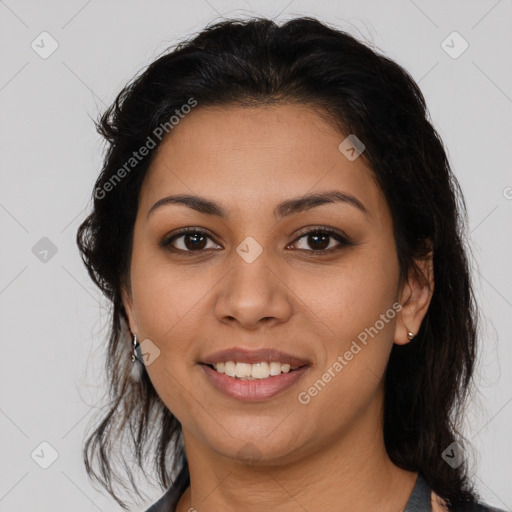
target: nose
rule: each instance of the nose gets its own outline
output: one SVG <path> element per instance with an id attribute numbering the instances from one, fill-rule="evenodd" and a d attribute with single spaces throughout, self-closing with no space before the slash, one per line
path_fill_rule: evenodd
<path id="1" fill-rule="evenodd" d="M 262 326 L 267 328 L 288 321 L 293 311 L 292 293 L 285 281 L 287 277 L 271 262 L 265 251 L 256 259 L 249 263 L 237 254 L 233 256 L 233 264 L 230 271 L 221 282 L 220 290 L 215 305 L 215 313 L 219 322 L 237 324 L 245 329 L 254 330 Z"/>

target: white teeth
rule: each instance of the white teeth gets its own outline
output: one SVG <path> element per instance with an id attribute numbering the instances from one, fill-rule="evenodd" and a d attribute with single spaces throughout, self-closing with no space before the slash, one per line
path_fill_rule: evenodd
<path id="1" fill-rule="evenodd" d="M 252 365 L 250 364 L 237 362 L 236 364 L 235 373 L 236 377 L 242 378 L 243 377 L 250 377 L 251 375 Z"/>
<path id="2" fill-rule="evenodd" d="M 269 364 L 266 362 L 256 363 L 258 364 L 249 365 L 251 368 L 251 376 L 256 379 L 261 379 L 268 378 L 270 374 Z"/>
<path id="3" fill-rule="evenodd" d="M 224 373 L 229 376 L 231 377 L 235 377 L 236 375 L 236 371 L 235 373 L 236 368 L 236 364 L 232 361 L 224 363 Z"/>
<path id="4" fill-rule="evenodd" d="M 229 361 L 225 362 L 221 362 L 213 365 L 217 372 L 225 374 L 231 377 L 234 377 L 245 380 L 265 379 L 271 376 L 276 376 L 282 373 L 287 373 L 300 367 L 298 366 L 292 366 L 288 363 L 272 362 L 263 362 L 252 364 Z"/>
<path id="5" fill-rule="evenodd" d="M 281 363 L 277 362 L 271 362 L 270 365 L 270 375 L 275 376 L 275 375 L 279 375 L 281 372 Z"/>

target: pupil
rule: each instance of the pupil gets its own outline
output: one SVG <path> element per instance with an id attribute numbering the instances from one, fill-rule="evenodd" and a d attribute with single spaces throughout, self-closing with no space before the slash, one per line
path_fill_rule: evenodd
<path id="1" fill-rule="evenodd" d="M 329 246 L 328 242 L 326 243 L 325 243 L 327 238 L 328 239 L 330 235 L 322 234 L 314 234 L 309 236 L 317 240 L 317 241 L 313 243 L 319 244 L 318 243 L 318 238 L 323 238 L 323 243 L 321 242 L 322 247 L 318 247 L 318 244 L 317 246 L 317 247 L 313 249 L 323 249 Z"/>
<path id="2" fill-rule="evenodd" d="M 187 234 L 185 237 L 185 244 L 187 248 L 187 249 L 196 248 L 201 248 L 202 250 L 201 242 L 199 239 L 203 238 L 202 242 L 204 243 L 205 236 L 195 233 L 193 234 Z M 188 246 L 191 245 L 186 241 L 191 241 L 189 240 L 193 239 L 192 246 Z"/>

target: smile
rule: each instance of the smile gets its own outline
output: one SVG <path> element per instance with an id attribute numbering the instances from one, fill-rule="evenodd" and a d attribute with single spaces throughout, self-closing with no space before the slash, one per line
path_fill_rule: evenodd
<path id="1" fill-rule="evenodd" d="M 264 361 L 254 364 L 230 361 L 222 362 L 210 365 L 218 372 L 234 378 L 245 380 L 266 379 L 272 376 L 277 376 L 283 373 L 288 373 L 299 368 L 299 366 L 292 366 L 287 363 L 282 363 L 277 361 L 269 362 Z"/>
<path id="2" fill-rule="evenodd" d="M 306 365 L 292 369 L 289 364 L 280 363 L 279 373 L 275 375 L 270 374 L 272 364 L 274 373 L 278 369 L 277 364 L 263 362 L 254 364 L 236 363 L 229 361 L 225 363 L 217 363 L 215 366 L 224 365 L 224 372 L 217 371 L 212 364 L 198 364 L 207 380 L 212 387 L 223 394 L 241 401 L 252 402 L 265 400 L 273 397 L 292 387 L 311 367 Z M 256 367 L 255 373 L 261 372 L 259 377 L 252 377 L 253 367 Z M 239 365 L 242 376 L 238 378 L 237 373 Z M 232 376 L 225 373 L 227 364 L 227 371 L 236 374 Z M 251 375 L 245 375 L 250 371 Z"/>

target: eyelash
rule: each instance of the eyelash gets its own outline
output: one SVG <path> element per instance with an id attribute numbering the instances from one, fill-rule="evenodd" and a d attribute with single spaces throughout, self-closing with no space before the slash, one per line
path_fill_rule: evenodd
<path id="1" fill-rule="evenodd" d="M 316 227 L 301 233 L 292 243 L 292 244 L 309 235 L 326 235 L 337 240 L 341 245 L 333 248 L 321 250 L 312 250 L 300 249 L 301 251 L 305 251 L 314 255 L 326 255 L 346 247 L 355 245 L 348 237 L 338 232 L 326 227 Z M 184 253 L 190 255 L 207 251 L 212 249 L 204 249 L 195 251 L 189 250 L 177 249 L 171 245 L 173 241 L 187 234 L 196 234 L 203 235 L 213 240 L 211 236 L 208 233 L 201 229 L 193 228 L 186 228 L 168 237 L 164 237 L 158 246 L 174 252 Z"/>

